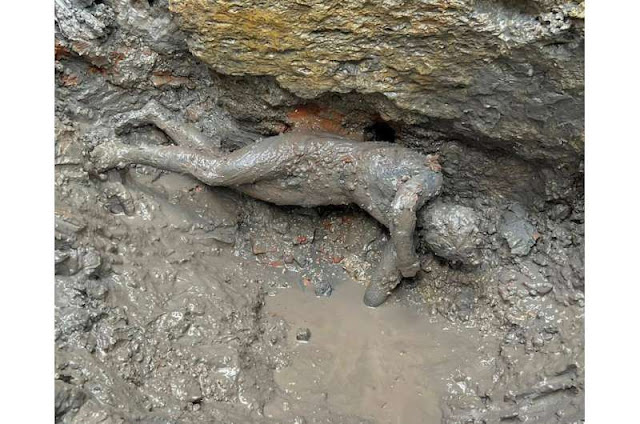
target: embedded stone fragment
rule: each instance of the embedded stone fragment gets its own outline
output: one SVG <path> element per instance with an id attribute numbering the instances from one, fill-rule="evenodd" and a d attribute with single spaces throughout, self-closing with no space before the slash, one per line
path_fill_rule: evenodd
<path id="1" fill-rule="evenodd" d="M 506 240 L 513 255 L 524 256 L 528 254 L 539 236 L 535 227 L 520 213 L 509 210 L 503 214 L 499 230 L 502 237 Z"/>

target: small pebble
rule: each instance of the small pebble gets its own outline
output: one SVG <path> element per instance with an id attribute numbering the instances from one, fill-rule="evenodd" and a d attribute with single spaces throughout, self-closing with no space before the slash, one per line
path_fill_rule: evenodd
<path id="1" fill-rule="evenodd" d="M 309 328 L 299 328 L 297 331 L 296 336 L 296 340 L 301 341 L 305 341 L 305 342 L 309 341 L 311 336 L 311 332 Z"/>

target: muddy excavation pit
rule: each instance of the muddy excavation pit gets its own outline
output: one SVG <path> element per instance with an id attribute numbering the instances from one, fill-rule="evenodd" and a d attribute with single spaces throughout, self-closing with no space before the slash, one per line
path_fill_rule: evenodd
<path id="1" fill-rule="evenodd" d="M 60 423 L 519 423 L 578 423 L 584 420 L 584 200 L 582 154 L 573 141 L 536 145 L 531 134 L 509 140 L 506 129 L 493 139 L 469 104 L 471 127 L 443 114 L 398 106 L 392 95 L 358 88 L 304 96 L 266 72 L 227 75 L 198 56 L 192 29 L 168 9 L 185 2 L 108 0 L 102 1 L 61 0 L 56 2 L 55 315 L 55 420 Z M 86 171 L 92 148 L 115 139 L 131 145 L 170 145 L 170 136 L 151 124 L 113 134 L 115 115 L 140 109 L 152 99 L 170 110 L 178 120 L 194 125 L 215 148 L 229 153 L 270 135 L 300 131 L 324 131 L 364 143 L 389 142 L 437 157 L 443 177 L 443 192 L 417 213 L 416 246 L 421 266 L 415 278 L 406 278 L 382 306 L 369 308 L 361 300 L 390 236 L 387 229 L 357 206 L 281 207 L 224 188 L 210 187 L 194 178 L 138 164 L 97 174 Z M 545 17 L 543 1 L 519 12 L 486 3 L 476 16 Z M 568 3 L 559 1 L 567 18 L 546 36 L 578 37 Z M 497 109 L 491 97 L 502 90 L 492 78 L 478 79 L 485 87 L 486 112 Z M 543 89 L 523 66 L 514 75 L 530 78 L 537 91 Z M 576 55 L 565 43 L 552 54 Z M 542 133 L 545 125 L 537 118 L 531 127 Z M 554 100 L 559 108 L 574 92 Z M 536 55 L 521 47 L 517 55 Z"/>

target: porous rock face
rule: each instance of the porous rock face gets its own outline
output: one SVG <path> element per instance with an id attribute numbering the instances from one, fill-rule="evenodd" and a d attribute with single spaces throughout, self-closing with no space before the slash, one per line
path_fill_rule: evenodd
<path id="1" fill-rule="evenodd" d="M 392 101 L 393 107 L 387 107 L 385 119 L 426 123 L 432 128 L 510 149 L 528 158 L 574 159 L 583 150 L 584 30 L 584 2 L 560 0 L 396 0 L 374 1 L 346 0 L 335 1 L 315 0 L 286 1 L 278 0 L 170 0 L 170 9 L 180 16 L 180 25 L 188 34 L 188 44 L 192 53 L 221 73 L 232 75 L 272 75 L 281 86 L 304 98 L 312 98 L 327 92 L 380 93 Z"/>

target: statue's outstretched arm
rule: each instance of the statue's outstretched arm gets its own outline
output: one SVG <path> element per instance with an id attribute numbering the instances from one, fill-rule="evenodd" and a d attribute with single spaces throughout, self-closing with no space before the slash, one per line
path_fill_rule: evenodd
<path id="1" fill-rule="evenodd" d="M 115 116 L 113 122 L 116 133 L 120 133 L 131 127 L 137 127 L 152 124 L 161 130 L 178 145 L 183 147 L 197 150 L 202 149 L 210 150 L 215 147 L 213 141 L 208 138 L 194 126 L 176 119 L 173 112 L 169 110 L 156 101 L 152 100 L 142 108 L 138 110 L 123 113 Z"/>

